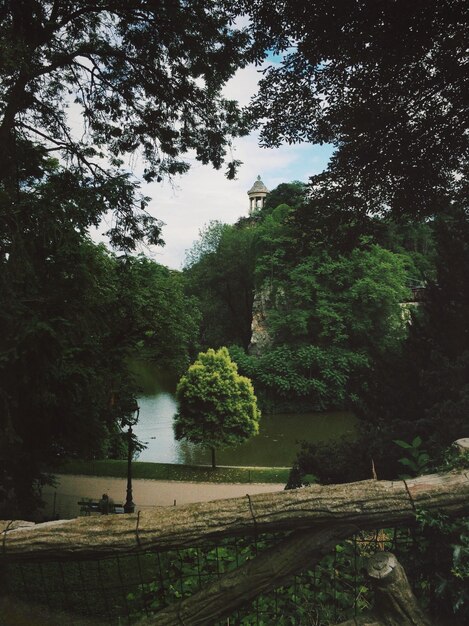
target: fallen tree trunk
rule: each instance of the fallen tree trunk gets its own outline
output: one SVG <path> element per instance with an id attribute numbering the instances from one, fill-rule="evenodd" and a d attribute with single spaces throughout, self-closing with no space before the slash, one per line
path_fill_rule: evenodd
<path id="1" fill-rule="evenodd" d="M 302 489 L 174 507 L 162 508 L 131 515 L 89 517 L 39 524 L 33 527 L 6 530 L 11 522 L 0 522 L 1 539 L 3 555 L 14 560 L 51 560 L 91 558 L 112 554 L 137 552 L 142 550 L 193 547 L 210 544 L 226 537 L 243 536 L 276 531 L 320 528 L 324 526 L 351 525 L 357 530 L 412 523 L 415 519 L 415 508 L 458 515 L 469 515 L 469 472 L 463 472 L 429 475 L 406 481 L 369 481 L 327 486 L 315 485 Z"/>
<path id="2" fill-rule="evenodd" d="M 392 553 L 378 552 L 370 558 L 367 567 L 367 572 L 375 591 L 375 597 L 374 608 L 372 612 L 342 623 L 336 626 L 431 626 L 430 622 L 421 609 L 411 589 L 404 570 Z"/>
<path id="3" fill-rule="evenodd" d="M 283 541 L 233 571 L 226 574 L 197 593 L 158 612 L 155 616 L 143 619 L 135 626 L 179 626 L 184 623 L 193 626 L 208 626 L 229 615 L 241 606 L 245 606 L 259 595 L 279 587 L 293 577 L 297 572 L 313 566 L 332 550 L 339 541 L 353 534 L 356 529 L 352 526 L 339 527 L 324 529 L 313 533 L 309 531 L 298 531 Z"/>

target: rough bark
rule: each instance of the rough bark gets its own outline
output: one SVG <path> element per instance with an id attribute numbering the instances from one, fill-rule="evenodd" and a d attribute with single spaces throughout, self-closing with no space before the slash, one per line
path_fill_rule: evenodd
<path id="1" fill-rule="evenodd" d="M 430 623 L 419 606 L 410 586 L 404 570 L 392 553 L 378 552 L 370 558 L 367 569 L 367 574 L 375 583 L 375 605 L 374 610 L 386 626 L 430 626 Z"/>
<path id="2" fill-rule="evenodd" d="M 160 508 L 131 515 L 89 517 L 39 524 L 32 528 L 10 530 L 1 537 L 4 554 L 14 560 L 85 558 L 143 550 L 193 547 L 216 542 L 225 537 L 244 536 L 256 533 L 319 528 L 326 526 L 351 525 L 357 530 L 412 523 L 415 519 L 415 507 L 431 511 L 443 511 L 448 514 L 465 515 L 469 514 L 469 471 L 440 474 L 430 475 L 406 481 L 365 481 L 340 485 L 324 486 L 315 485 L 302 489 L 166 508 Z M 9 523 L 0 521 L 0 536 Z"/>
<path id="3" fill-rule="evenodd" d="M 324 556 L 331 551 L 336 544 L 345 537 L 353 534 L 355 528 L 351 526 L 341 526 L 313 532 L 307 531 L 298 531 L 282 542 L 211 584 L 189 598 L 171 605 L 152 617 L 141 620 L 136 626 L 179 626 L 184 623 L 193 626 L 208 626 L 229 615 L 239 607 L 247 604 L 261 594 L 277 588 L 289 580 L 297 572 L 313 566 Z"/>
<path id="4" fill-rule="evenodd" d="M 375 590 L 375 600 L 373 612 L 342 623 L 336 626 L 432 626 L 430 622 L 421 609 L 411 589 L 404 570 L 392 553 L 378 552 L 370 558 L 367 568 L 367 573 Z"/>

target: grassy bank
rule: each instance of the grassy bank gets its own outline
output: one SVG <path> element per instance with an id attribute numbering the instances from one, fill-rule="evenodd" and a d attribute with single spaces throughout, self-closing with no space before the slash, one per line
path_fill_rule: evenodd
<path id="1" fill-rule="evenodd" d="M 183 481 L 221 483 L 287 483 L 289 468 L 225 467 L 219 467 L 215 469 L 205 466 L 196 466 L 143 462 L 132 462 L 132 477 L 138 479 L 168 480 Z M 80 461 L 76 460 L 69 462 L 61 468 L 58 473 L 87 475 L 126 478 L 127 474 L 127 462 L 122 460 Z"/>

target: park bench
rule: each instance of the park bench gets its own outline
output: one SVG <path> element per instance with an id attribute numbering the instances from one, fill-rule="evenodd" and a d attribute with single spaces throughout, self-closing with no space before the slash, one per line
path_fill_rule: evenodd
<path id="1" fill-rule="evenodd" d="M 77 502 L 80 507 L 80 514 L 87 516 L 91 515 L 93 513 L 101 513 L 99 506 L 99 501 L 90 499 L 83 499 Z M 114 511 L 110 514 L 124 514 L 124 509 L 123 504 L 115 503 L 114 506 Z"/>

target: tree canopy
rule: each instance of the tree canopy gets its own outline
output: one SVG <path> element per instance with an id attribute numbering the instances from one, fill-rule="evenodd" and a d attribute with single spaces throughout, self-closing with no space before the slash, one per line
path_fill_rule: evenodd
<path id="1" fill-rule="evenodd" d="M 445 209 L 453 196 L 457 179 L 467 180 L 469 138 L 467 112 L 468 91 L 466 38 L 469 10 L 465 0 L 396 0 L 352 2 L 333 0 L 328 2 L 252 0 L 245 4 L 252 18 L 252 31 L 262 44 L 283 55 L 283 59 L 265 72 L 253 104 L 254 115 L 262 120 L 261 141 L 265 146 L 278 146 L 283 142 L 332 143 L 335 149 L 327 171 L 312 178 L 312 196 L 326 205 L 339 204 L 350 212 L 382 212 L 390 209 L 396 215 L 433 215 Z"/>
<path id="2" fill-rule="evenodd" d="M 123 248 L 132 248 L 137 240 L 145 236 L 153 243 L 159 242 L 159 224 L 142 211 L 147 203 L 145 198 L 135 199 L 136 184 L 122 167 L 124 155 L 142 155 L 146 163 L 144 179 L 151 180 L 186 171 L 188 165 L 180 158 L 191 150 L 201 162 L 221 167 L 230 138 L 245 133 L 247 127 L 236 102 L 222 98 L 221 88 L 239 67 L 256 58 L 247 33 L 231 26 L 235 15 L 229 3 L 208 1 L 133 0 L 123 3 L 119 0 L 78 0 L 72 4 L 51 0 L 11 0 L 3 3 L 0 12 L 0 132 L 0 180 L 7 188 L 16 189 L 20 141 L 44 145 L 48 152 L 57 151 L 67 162 L 75 164 L 85 177 L 93 179 L 95 188 L 106 200 L 101 210 L 113 209 L 116 222 L 110 233 L 112 242 Z M 236 162 L 228 164 L 228 176 L 234 176 Z M 115 183 L 109 187 L 109 175 Z"/>
<path id="3" fill-rule="evenodd" d="M 258 240 L 257 231 L 248 225 L 229 225 L 218 222 L 211 222 L 201 233 L 200 238 L 188 253 L 184 272 L 187 294 L 197 297 L 202 315 L 199 338 L 202 347 L 218 347 L 231 343 L 239 343 L 247 348 L 251 338 L 252 311 L 254 294 L 254 274 Z"/>
<path id="4" fill-rule="evenodd" d="M 178 384 L 177 393 L 179 408 L 174 424 L 176 439 L 186 439 L 194 443 L 206 445 L 212 450 L 212 466 L 215 467 L 215 449 L 221 446 L 230 446 L 239 444 L 258 432 L 260 415 L 253 387 L 249 379 L 238 374 L 236 364 L 232 361 L 226 347 L 216 351 L 211 349 L 204 353 L 200 353 L 197 360 L 189 368 Z"/>

